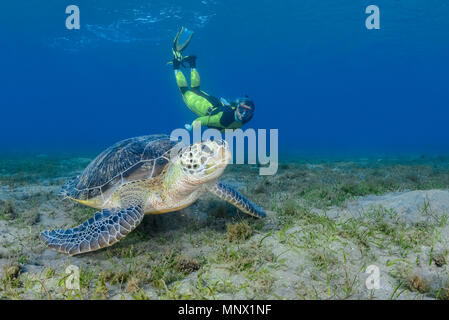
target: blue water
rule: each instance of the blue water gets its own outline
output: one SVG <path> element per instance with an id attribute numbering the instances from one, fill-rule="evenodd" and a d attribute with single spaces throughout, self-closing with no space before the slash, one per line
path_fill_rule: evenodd
<path id="1" fill-rule="evenodd" d="M 182 25 L 196 32 L 187 52 L 197 54 L 203 90 L 215 96 L 231 99 L 247 94 L 256 102 L 255 117 L 245 128 L 278 128 L 281 153 L 373 153 L 378 152 L 447 153 L 449 149 L 449 2 L 442 0 L 373 0 L 369 1 L 333 0 L 258 1 L 210 0 L 119 1 L 115 0 L 16 0 L 1 2 L 0 7 L 0 151 L 9 152 L 98 152 L 120 139 L 151 133 L 167 133 L 192 121 L 194 116 L 183 103 L 175 83 L 172 68 L 165 63 L 171 59 L 171 48 L 173 37 Z M 81 12 L 81 30 L 65 29 L 65 8 L 72 4 L 78 5 Z M 380 30 L 367 30 L 365 26 L 365 8 L 371 4 L 378 5 L 381 13 Z"/>

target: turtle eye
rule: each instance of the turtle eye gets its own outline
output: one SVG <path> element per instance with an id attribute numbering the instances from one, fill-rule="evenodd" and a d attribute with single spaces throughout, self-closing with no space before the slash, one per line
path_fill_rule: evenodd
<path id="1" fill-rule="evenodd" d="M 213 154 L 213 152 L 207 145 L 203 144 L 202 147 L 202 151 L 209 154 Z"/>

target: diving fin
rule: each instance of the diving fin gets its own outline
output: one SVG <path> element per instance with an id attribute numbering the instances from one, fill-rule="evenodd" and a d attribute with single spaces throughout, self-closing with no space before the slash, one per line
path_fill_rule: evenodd
<path id="1" fill-rule="evenodd" d="M 189 55 L 191 56 L 186 56 L 182 58 L 181 64 L 185 67 L 184 63 L 189 63 L 187 64 L 191 67 L 189 68 L 196 68 L 196 61 L 197 57 L 194 55 Z"/>
<path id="2" fill-rule="evenodd" d="M 186 48 L 190 42 L 194 33 L 194 32 L 182 26 L 180 30 L 175 37 L 173 45 L 173 51 L 177 52 L 182 53 L 182 51 L 186 49 Z"/>
<path id="3" fill-rule="evenodd" d="M 181 27 L 180 31 L 177 33 L 174 39 L 172 51 L 174 56 L 173 60 L 168 62 L 167 64 L 174 64 L 175 68 L 179 68 L 180 65 L 184 66 L 183 60 L 182 51 L 186 49 L 186 48 L 190 42 L 194 33 L 194 32 L 184 27 Z"/>

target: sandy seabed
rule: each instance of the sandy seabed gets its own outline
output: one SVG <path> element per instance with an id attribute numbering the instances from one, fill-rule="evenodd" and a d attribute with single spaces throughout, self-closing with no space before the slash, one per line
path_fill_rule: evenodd
<path id="1" fill-rule="evenodd" d="M 52 157 L 42 155 L 34 157 L 4 157 L 0 159 L 0 298 L 7 299 L 444 299 L 449 298 L 448 249 L 449 223 L 449 159 L 419 157 L 414 159 L 320 160 L 283 163 L 275 176 L 258 176 L 258 166 L 229 166 L 221 179 L 236 188 L 268 212 L 267 219 L 253 219 L 211 195 L 206 195 L 191 206 L 180 211 L 157 216 L 146 216 L 139 227 L 119 243 L 107 249 L 72 257 L 52 251 L 40 243 L 39 234 L 43 229 L 73 227 L 91 217 L 95 210 L 58 197 L 59 189 L 67 178 L 79 174 L 89 162 L 89 158 Z M 79 267 L 80 291 L 68 288 L 66 268 L 72 265 Z M 379 272 L 379 289 L 367 286 L 367 266 L 374 266 Z"/>

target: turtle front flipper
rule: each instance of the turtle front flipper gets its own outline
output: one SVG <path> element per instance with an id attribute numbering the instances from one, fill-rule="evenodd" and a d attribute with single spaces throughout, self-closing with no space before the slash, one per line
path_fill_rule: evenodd
<path id="1" fill-rule="evenodd" d="M 95 213 L 93 218 L 74 228 L 70 229 L 65 229 L 47 230 L 41 233 L 41 238 L 47 246 L 60 252 L 66 253 L 70 255 L 75 255 L 96 250 L 110 246 L 122 239 L 139 225 L 143 218 L 144 214 L 142 205 L 138 205 L 123 209 L 104 210 Z"/>
<path id="2" fill-rule="evenodd" d="M 221 199 L 233 205 L 243 212 L 250 215 L 258 218 L 262 218 L 266 216 L 265 212 L 263 210 L 253 203 L 240 193 L 231 187 L 223 183 L 219 182 L 212 185 L 209 189 L 210 193 L 211 192 Z"/>

